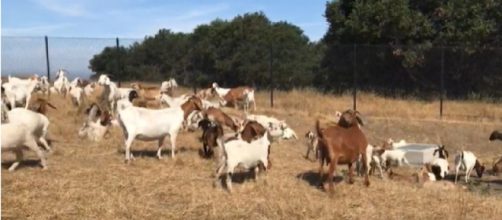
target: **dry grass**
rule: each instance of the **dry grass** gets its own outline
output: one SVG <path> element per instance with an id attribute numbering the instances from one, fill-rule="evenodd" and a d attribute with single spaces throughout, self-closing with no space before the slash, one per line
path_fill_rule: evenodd
<path id="1" fill-rule="evenodd" d="M 13 173 L 6 172 L 5 166 L 14 158 L 12 154 L 3 154 L 4 167 L 2 171 L 2 217 L 6 219 L 499 219 L 502 214 L 502 203 L 500 191 L 488 188 L 485 182 L 502 183 L 502 178 L 489 177 L 468 187 L 474 191 L 459 189 L 452 191 L 443 191 L 418 187 L 413 184 L 371 177 L 371 186 L 365 189 L 359 177 L 353 186 L 342 181 L 335 186 L 335 192 L 332 196 L 315 187 L 317 164 L 303 158 L 306 149 L 303 138 L 297 141 L 284 141 L 273 144 L 271 154 L 274 166 L 266 176 L 255 182 L 237 174 L 234 183 L 235 193 L 231 195 L 220 188 L 216 189 L 212 187 L 214 162 L 198 157 L 200 132 L 191 133 L 183 132 L 178 136 L 177 158 L 173 160 L 169 157 L 169 150 L 164 151 L 164 160 L 155 159 L 155 142 L 134 142 L 133 148 L 136 158 L 131 165 L 124 164 L 122 135 L 120 129 L 114 128 L 109 139 L 96 143 L 78 139 L 77 131 L 83 119 L 71 105 L 69 100 L 54 96 L 50 99 L 59 109 L 49 113 L 51 124 L 49 135 L 53 142 L 54 153 L 49 156 L 49 169 L 43 172 L 37 165 L 34 155 L 30 153 L 26 161 Z M 447 102 L 445 110 L 447 121 L 437 121 L 438 103 L 407 100 L 391 100 L 364 93 L 359 99 L 358 109 L 367 117 L 368 124 L 364 129 L 371 143 L 377 143 L 389 137 L 424 142 L 443 142 L 453 152 L 460 149 L 472 150 L 485 162 L 491 163 L 492 158 L 502 151 L 502 143 L 488 143 L 488 136 L 492 129 L 502 127 L 502 105 L 477 102 Z M 287 120 L 300 137 L 313 126 L 317 117 L 329 119 L 335 110 L 342 110 L 352 106 L 350 96 L 329 96 L 310 91 L 276 92 L 275 109 L 268 108 L 268 94 L 259 92 L 257 96 L 259 113 L 273 115 Z M 407 175 L 413 172 L 413 168 L 401 168 L 396 171 Z M 338 168 L 340 175 L 346 168 L 342 166 Z M 234 114 L 242 114 L 229 109 Z"/>

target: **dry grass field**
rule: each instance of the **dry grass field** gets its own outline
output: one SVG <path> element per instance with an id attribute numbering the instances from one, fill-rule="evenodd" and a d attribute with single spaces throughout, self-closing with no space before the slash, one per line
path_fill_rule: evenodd
<path id="1" fill-rule="evenodd" d="M 2 168 L 1 213 L 3 219 L 500 219 L 502 215 L 502 177 L 487 175 L 481 180 L 473 176 L 473 183 L 448 191 L 372 176 L 370 188 L 363 187 L 362 178 L 356 178 L 355 184 L 349 185 L 341 178 L 347 168 L 340 165 L 334 194 L 329 194 L 316 187 L 318 163 L 304 159 L 306 148 L 303 136 L 307 130 L 312 129 L 316 118 L 327 120 L 333 117 L 335 110 L 344 110 L 352 106 L 350 95 L 330 96 L 307 90 L 276 93 L 275 108 L 269 108 L 268 92 L 257 92 L 258 113 L 285 119 L 301 139 L 276 142 L 272 145 L 271 156 L 274 165 L 270 171 L 255 182 L 245 174 L 235 174 L 234 179 L 234 193 L 230 194 L 222 188 L 213 188 L 213 179 L 214 162 L 200 157 L 198 151 L 202 147 L 198 139 L 202 132 L 181 132 L 177 140 L 177 152 L 175 160 L 170 158 L 169 146 L 164 152 L 162 161 L 155 158 L 156 142 L 134 142 L 132 149 L 136 158 L 129 166 L 124 163 L 122 132 L 119 128 L 113 128 L 110 137 L 97 144 L 78 138 L 77 131 L 84 119 L 71 104 L 69 100 L 56 95 L 51 96 L 51 101 L 59 110 L 51 110 L 48 116 L 51 121 L 49 133 L 54 151 L 48 158 L 49 170 L 41 170 L 33 153 L 28 153 L 26 160 L 15 172 L 7 172 L 6 168 L 15 158 L 10 152 L 2 154 Z M 405 139 L 409 142 L 444 143 L 452 154 L 461 149 L 474 151 L 491 170 L 492 159 L 502 154 L 502 142 L 488 142 L 488 136 L 493 129 L 502 129 L 502 105 L 468 101 L 460 102 L 445 102 L 445 120 L 438 120 L 438 102 L 387 99 L 371 94 L 360 94 L 357 107 L 365 117 L 367 125 L 363 128 L 370 142 L 378 144 L 389 137 L 395 140 Z M 409 176 L 417 168 L 403 167 L 394 171 Z M 232 109 L 224 109 L 234 115 L 243 115 Z M 449 160 L 453 168 L 453 156 Z"/>

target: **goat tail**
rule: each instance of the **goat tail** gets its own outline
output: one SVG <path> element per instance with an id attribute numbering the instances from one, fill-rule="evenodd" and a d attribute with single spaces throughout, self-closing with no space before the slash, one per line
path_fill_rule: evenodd
<path id="1" fill-rule="evenodd" d="M 319 138 L 323 138 L 323 135 L 322 130 L 320 126 L 320 121 L 318 118 L 316 121 L 316 129 L 317 135 Z"/>

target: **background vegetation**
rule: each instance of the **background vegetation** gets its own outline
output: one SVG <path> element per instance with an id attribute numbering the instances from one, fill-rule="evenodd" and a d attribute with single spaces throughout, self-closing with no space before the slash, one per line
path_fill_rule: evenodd
<path id="1" fill-rule="evenodd" d="M 311 42 L 299 27 L 286 22 L 272 22 L 261 12 L 240 15 L 230 20 L 217 19 L 208 24 L 199 25 L 192 33 L 174 33 L 163 28 L 153 36 L 146 37 L 144 41 L 125 48 L 108 47 L 90 61 L 90 68 L 98 74 L 105 73 L 111 74 L 114 79 L 156 81 L 171 77 L 188 86 L 206 87 L 215 80 L 224 86 L 251 85 L 260 88 L 267 88 L 272 85 L 276 88 L 287 89 L 302 87 L 315 87 L 324 91 L 343 92 L 354 87 L 354 76 L 358 88 L 387 95 L 415 95 L 423 97 L 434 96 L 439 93 L 441 74 L 443 70 L 446 91 L 449 98 L 482 97 L 502 98 L 502 76 L 501 72 L 502 60 L 502 0 L 469 1 L 465 0 L 342 0 L 327 2 L 325 16 L 330 28 L 319 42 Z"/>

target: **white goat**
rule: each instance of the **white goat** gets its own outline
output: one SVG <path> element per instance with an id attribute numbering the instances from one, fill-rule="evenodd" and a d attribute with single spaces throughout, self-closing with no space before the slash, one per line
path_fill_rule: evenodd
<path id="1" fill-rule="evenodd" d="M 283 129 L 283 133 L 282 138 L 285 139 L 290 139 L 295 138 L 293 139 L 298 139 L 298 138 L 295 131 L 290 128 L 291 127 L 286 127 L 288 128 Z"/>
<path id="2" fill-rule="evenodd" d="M 80 106 L 82 102 L 82 98 L 84 94 L 84 90 L 80 87 L 76 85 L 70 85 L 69 90 L 69 92 L 71 97 L 72 103 L 76 106 Z"/>
<path id="3" fill-rule="evenodd" d="M 458 175 L 459 170 L 462 169 L 465 171 L 465 182 L 467 183 L 470 177 L 472 170 L 475 169 L 479 178 L 481 178 L 485 168 L 483 165 L 481 165 L 477 158 L 472 152 L 468 151 L 461 151 L 455 158 L 455 163 L 456 167 L 455 174 L 455 183 L 457 183 Z"/>
<path id="4" fill-rule="evenodd" d="M 236 167 L 240 165 L 246 169 L 254 168 L 255 179 L 257 174 L 256 170 L 260 165 L 266 171 L 269 167 L 270 143 L 267 132 L 260 138 L 249 143 L 239 138 L 224 143 L 221 137 L 217 140 L 219 147 L 223 149 L 223 164 L 222 162 L 217 170 L 215 185 L 221 184 L 220 183 L 219 179 L 222 174 L 226 173 L 226 185 L 229 192 L 232 192 L 231 175 Z"/>
<path id="5" fill-rule="evenodd" d="M 78 134 L 80 138 L 87 138 L 92 141 L 98 142 L 103 138 L 108 131 L 108 129 L 112 126 L 110 113 L 106 111 L 102 112 L 96 104 L 93 104 L 90 108 L 88 113 L 88 117 L 81 128 L 79 130 Z"/>
<path id="6" fill-rule="evenodd" d="M 223 88 L 219 87 L 219 85 L 215 82 L 213 82 L 212 87 L 216 93 L 219 97 L 223 97 L 232 89 L 228 88 Z"/>
<path id="7" fill-rule="evenodd" d="M 117 100 L 125 98 L 128 98 L 129 93 L 134 89 L 128 88 L 118 88 L 115 83 L 111 81 L 109 77 L 105 74 L 100 75 L 100 76 L 98 80 L 98 84 L 104 86 L 104 92 L 103 97 L 107 102 L 107 104 L 112 112 L 114 113 L 116 109 L 116 104 Z"/>
<path id="8" fill-rule="evenodd" d="M 46 137 L 48 129 L 50 123 L 48 119 L 45 115 L 26 109 L 22 108 L 15 108 L 7 113 L 9 121 L 13 123 L 17 123 L 24 124 L 27 128 L 29 132 L 33 134 L 36 138 L 37 142 L 43 145 L 46 150 L 51 151 L 51 147 L 47 143 Z M 3 132 L 3 126 L 2 129 Z"/>
<path id="9" fill-rule="evenodd" d="M 305 135 L 305 136 L 307 140 L 307 151 L 305 157 L 307 160 L 309 157 L 309 155 L 311 151 L 315 152 L 315 159 L 319 158 L 318 157 L 318 139 L 317 135 L 313 132 L 312 131 L 308 131 Z"/>
<path id="10" fill-rule="evenodd" d="M 132 106 L 127 106 L 122 109 L 119 108 L 118 117 L 125 139 L 125 160 L 128 164 L 131 156 L 130 149 L 132 142 L 136 139 L 146 141 L 158 140 L 158 146 L 157 157 L 161 160 L 161 152 L 164 140 L 168 136 L 170 136 L 171 146 L 171 157 L 175 158 L 175 144 L 177 135 L 182 126 L 183 122 L 190 113 L 195 110 L 201 110 L 201 105 L 200 100 L 192 100 L 198 98 L 191 98 L 184 105 L 162 109 L 149 109 Z M 190 104 L 194 104 L 191 107 Z"/>
<path id="11" fill-rule="evenodd" d="M 67 77 L 64 75 L 66 75 L 66 71 L 62 69 L 59 69 L 56 73 L 56 79 L 53 86 L 54 87 L 56 92 L 65 96 L 68 91 L 69 85 L 69 81 Z"/>
<path id="12" fill-rule="evenodd" d="M 409 165 L 409 163 L 405 157 L 406 152 L 405 151 L 396 149 L 397 150 L 386 150 L 380 155 L 381 161 L 386 167 L 387 169 L 390 168 L 386 166 L 387 164 L 388 163 L 397 162 L 398 166 L 401 166 L 402 164 L 403 163 L 407 165 Z"/>
<path id="13" fill-rule="evenodd" d="M 25 105 L 25 108 L 28 108 L 31 97 L 32 92 L 37 88 L 39 88 L 40 84 L 38 78 L 33 77 L 29 79 L 25 80 L 14 77 L 9 77 L 9 81 L 1 86 L 5 89 L 4 93 L 12 108 L 16 107 L 16 103 L 21 103 Z"/>
<path id="14" fill-rule="evenodd" d="M 50 84 L 48 80 L 47 76 L 41 76 L 39 82 L 40 80 L 40 89 L 42 94 L 48 93 L 49 92 Z"/>
<path id="15" fill-rule="evenodd" d="M 276 118 L 263 115 L 257 115 L 249 114 L 251 115 L 247 115 L 246 118 L 248 120 L 252 120 L 256 121 L 266 128 L 270 126 L 271 123 L 274 127 L 278 127 L 284 129 L 288 127 L 288 126 L 284 120 L 279 120 Z"/>
<path id="16" fill-rule="evenodd" d="M 389 138 L 387 141 L 387 142 L 391 147 L 392 145 L 392 149 L 398 149 L 402 147 L 407 145 L 407 142 L 406 141 L 402 139 L 398 142 L 396 144 L 393 139 Z"/>
<path id="17" fill-rule="evenodd" d="M 172 89 L 178 87 L 178 85 L 175 79 L 173 78 L 171 78 L 167 81 L 163 81 L 161 84 L 161 85 L 160 89 L 161 93 L 165 93 L 169 91 L 169 89 Z"/>
<path id="18" fill-rule="evenodd" d="M 23 159 L 23 148 L 26 147 L 31 150 L 34 151 L 41 160 L 41 164 L 43 169 L 47 169 L 46 157 L 37 144 L 37 138 L 30 130 L 27 126 L 21 123 L 15 122 L 8 123 L 2 124 L 1 141 L 1 146 L 2 152 L 13 151 L 16 155 L 16 161 L 9 167 L 8 171 L 14 171 Z"/>
<path id="19" fill-rule="evenodd" d="M 377 148 L 370 144 L 369 143 L 366 149 L 366 157 L 368 158 L 372 158 L 365 161 L 367 162 L 366 166 L 367 168 L 366 172 L 370 173 L 371 168 L 371 164 L 373 164 L 378 168 L 380 173 L 380 177 L 383 179 L 384 178 L 381 161 L 381 156 L 383 149 Z M 359 176 L 363 176 L 363 169 L 362 171 L 363 166 L 361 166 L 362 158 L 360 154 L 358 161 L 356 163 L 356 169 Z"/>

